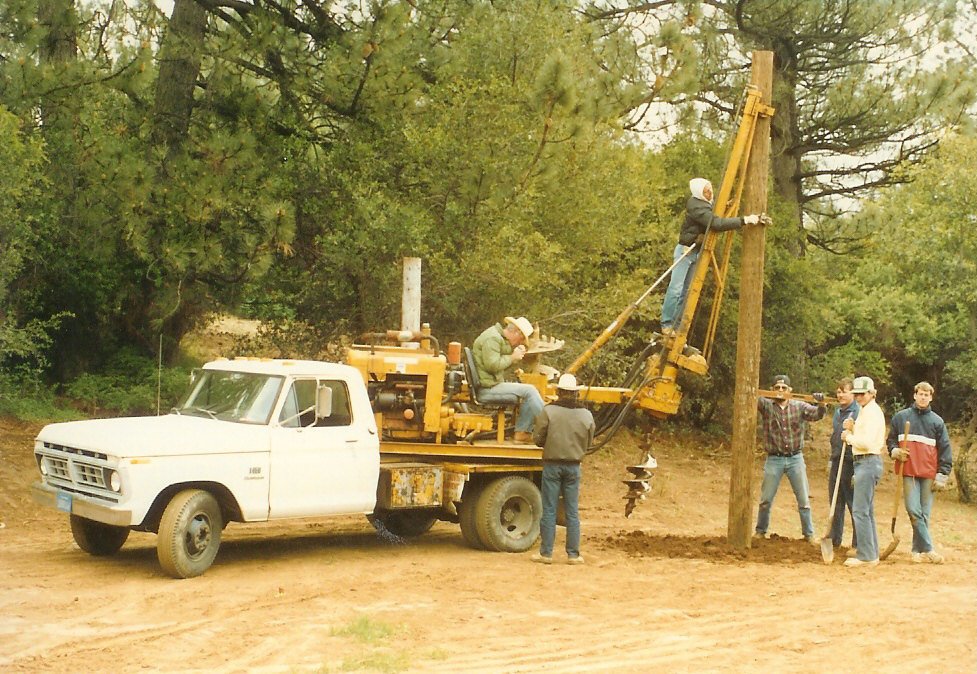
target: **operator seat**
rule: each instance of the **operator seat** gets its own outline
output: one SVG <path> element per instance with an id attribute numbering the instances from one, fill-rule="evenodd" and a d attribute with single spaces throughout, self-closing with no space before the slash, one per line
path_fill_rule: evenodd
<path id="1" fill-rule="evenodd" d="M 505 411 L 512 409 L 514 414 L 519 402 L 518 396 L 511 394 L 511 401 L 501 402 L 484 402 L 478 397 L 481 387 L 473 353 L 470 347 L 464 347 L 464 364 L 470 399 L 477 406 L 497 410 L 497 443 L 503 443 L 505 434 Z"/>

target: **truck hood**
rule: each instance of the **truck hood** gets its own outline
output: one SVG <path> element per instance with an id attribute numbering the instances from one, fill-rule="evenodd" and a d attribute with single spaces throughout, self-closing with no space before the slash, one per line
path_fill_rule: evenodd
<path id="1" fill-rule="evenodd" d="M 185 415 L 170 414 L 156 417 L 134 417 L 88 420 L 51 424 L 44 427 L 37 437 L 38 441 L 79 449 L 88 450 L 122 458 L 165 456 L 188 454 L 216 454 L 230 452 L 246 452 L 269 451 L 269 427 L 264 425 L 245 424 Z"/>

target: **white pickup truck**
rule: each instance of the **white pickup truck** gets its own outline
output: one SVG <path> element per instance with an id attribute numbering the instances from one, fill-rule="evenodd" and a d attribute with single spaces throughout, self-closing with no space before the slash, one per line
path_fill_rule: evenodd
<path id="1" fill-rule="evenodd" d="M 362 372 L 348 365 L 300 360 L 237 359 L 212 361 L 196 372 L 186 395 L 171 413 L 163 416 L 91 420 L 52 424 L 43 428 L 35 441 L 35 455 L 42 479 L 31 487 L 36 501 L 69 514 L 73 537 L 81 549 L 95 556 L 113 555 L 123 546 L 131 530 L 157 533 L 158 559 L 165 573 L 183 579 L 202 574 L 215 560 L 226 523 L 366 513 L 377 528 L 401 536 L 422 535 L 439 519 L 460 523 L 465 541 L 474 548 L 514 552 L 528 550 L 538 538 L 541 503 L 539 492 L 541 450 L 528 445 L 380 441 L 376 416 Z"/>

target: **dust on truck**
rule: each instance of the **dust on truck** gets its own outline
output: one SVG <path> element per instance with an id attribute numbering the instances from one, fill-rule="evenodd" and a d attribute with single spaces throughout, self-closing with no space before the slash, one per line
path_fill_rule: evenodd
<path id="1" fill-rule="evenodd" d="M 180 579 L 200 575 L 212 565 L 228 522 L 253 522 L 364 513 L 378 529 L 403 537 L 424 534 L 438 520 L 459 523 L 466 544 L 479 549 L 515 552 L 527 551 L 538 538 L 541 504 L 539 489 L 542 451 L 537 447 L 476 439 L 482 435 L 495 436 L 493 415 L 469 411 L 465 366 L 455 357 L 452 362 L 437 350 L 370 346 L 350 349 L 348 365 L 304 360 L 241 359 L 211 361 L 194 373 L 188 392 L 171 413 L 162 416 L 89 420 L 50 424 L 42 429 L 35 442 L 35 456 L 42 479 L 31 487 L 35 500 L 69 514 L 72 534 L 81 550 L 100 557 L 117 553 L 133 530 L 156 533 L 159 564 L 167 574 Z"/>

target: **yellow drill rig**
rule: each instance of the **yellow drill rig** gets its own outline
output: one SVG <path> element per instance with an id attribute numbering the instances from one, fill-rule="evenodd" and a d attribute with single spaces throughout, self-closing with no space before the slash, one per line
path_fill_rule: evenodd
<path id="1" fill-rule="evenodd" d="M 385 443 L 424 445 L 427 453 L 440 453 L 433 445 L 449 446 L 459 443 L 479 444 L 502 457 L 540 458 L 538 447 L 506 445 L 504 409 L 488 414 L 474 413 L 467 405 L 477 402 L 477 391 L 470 384 L 476 375 L 465 358 L 460 344 L 452 342 L 445 353 L 426 325 L 418 332 L 392 331 L 363 335 L 347 353 L 347 362 L 362 371 Z M 699 252 L 684 308 L 674 330 L 665 335 L 655 334 L 620 387 L 587 387 L 581 391 L 581 400 L 602 406 L 598 421 L 601 442 L 592 450 L 604 445 L 620 426 L 631 409 L 642 410 L 659 419 L 677 413 L 682 394 L 676 378 L 681 369 L 703 376 L 707 373 L 729 269 L 733 239 L 730 233 L 708 230 L 698 245 Z M 773 109 L 762 103 L 758 88 L 747 89 L 740 122 L 716 199 L 716 215 L 731 218 L 739 209 L 754 132 L 759 117 L 773 115 Z M 544 398 L 555 396 L 554 370 L 540 363 L 540 356 L 563 346 L 559 340 L 543 339 L 533 342 L 519 378 L 536 387 Z M 646 297 L 668 276 L 669 269 L 639 298 L 630 304 L 565 371 L 575 373 L 617 334 Z M 630 515 L 637 501 L 644 499 L 657 462 L 646 447 L 636 464 L 628 467 L 626 515 Z M 714 277 L 714 296 L 704 342 L 698 349 L 686 342 L 709 273 Z M 446 456 L 455 453 L 444 449 Z"/>

